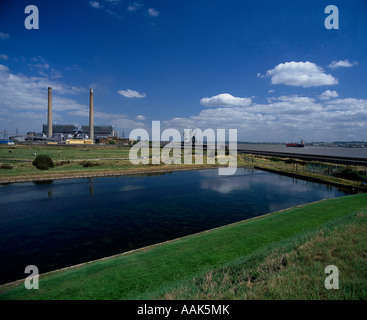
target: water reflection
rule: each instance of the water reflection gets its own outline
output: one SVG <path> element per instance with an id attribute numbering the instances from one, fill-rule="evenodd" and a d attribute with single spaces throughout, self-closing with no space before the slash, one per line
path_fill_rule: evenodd
<path id="1" fill-rule="evenodd" d="M 219 176 L 214 172 L 201 172 L 200 175 L 202 178 L 200 182 L 200 188 L 210 190 L 223 194 L 227 194 L 234 191 L 255 189 L 260 185 L 264 193 L 270 193 L 274 192 L 287 193 L 291 196 L 293 192 L 302 193 L 307 193 L 310 189 L 317 188 L 323 197 L 329 197 L 330 193 L 336 188 L 329 185 L 316 183 L 280 175 L 258 170 L 243 168 L 238 168 L 236 174 L 229 176 Z"/>
<path id="2" fill-rule="evenodd" d="M 200 174 L 203 178 L 200 183 L 200 189 L 215 191 L 222 194 L 227 194 L 233 191 L 237 190 L 248 190 L 250 187 L 252 179 L 247 178 L 254 175 L 254 171 L 250 169 L 245 170 L 241 169 L 237 169 L 236 173 L 234 175 L 224 176 L 218 176 L 218 174 L 213 172 L 203 172 Z"/>
<path id="3" fill-rule="evenodd" d="M 32 182 L 36 185 L 46 185 L 53 184 L 54 180 L 40 180 L 38 181 L 34 181 Z"/>
<path id="4" fill-rule="evenodd" d="M 90 177 L 89 180 L 89 194 L 92 195 L 94 194 L 94 182 L 93 184 L 94 180 L 93 177 Z"/>

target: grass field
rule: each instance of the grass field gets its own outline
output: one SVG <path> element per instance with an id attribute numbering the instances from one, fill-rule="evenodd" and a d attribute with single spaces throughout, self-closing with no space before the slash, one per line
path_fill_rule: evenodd
<path id="1" fill-rule="evenodd" d="M 293 298 L 299 299 L 308 298 L 321 299 L 333 297 L 330 292 L 325 293 L 323 268 L 330 264 L 337 263 L 342 269 L 353 273 L 352 279 L 336 298 L 366 298 L 366 291 L 360 287 L 366 284 L 365 262 L 367 245 L 365 234 L 366 222 L 367 194 L 360 194 L 313 203 L 252 219 L 144 249 L 41 276 L 38 290 L 26 290 L 22 282 L 0 287 L 0 299 L 154 299 L 199 298 L 205 299 L 226 298 L 234 299 L 251 298 Z M 249 294 L 246 288 L 248 283 L 259 289 Z"/>
<path id="2" fill-rule="evenodd" d="M 46 179 L 50 180 L 54 179 L 80 177 L 127 174 L 160 171 L 190 170 L 219 167 L 218 162 L 212 165 L 207 163 L 205 154 L 201 164 L 195 164 L 195 156 L 193 156 L 193 164 L 185 164 L 182 156 L 181 164 L 171 165 L 162 164 L 136 165 L 132 164 L 128 158 L 130 147 L 114 145 L 108 146 L 97 146 L 37 145 L 17 145 L 15 146 L 0 146 L 0 183 Z M 367 183 L 335 176 L 332 173 L 347 167 L 317 162 L 307 162 L 289 159 L 239 154 L 237 158 L 237 167 L 248 167 L 274 170 L 279 173 L 309 179 L 315 181 L 329 183 L 343 187 L 367 190 Z M 34 158 L 33 153 L 49 155 L 55 162 L 55 167 L 48 170 L 39 170 L 32 165 Z M 348 166 L 349 171 L 362 173 L 362 177 L 366 177 L 367 167 Z"/>
<path id="3" fill-rule="evenodd" d="M 130 148 L 127 146 L 94 146 L 82 145 L 78 146 L 56 145 L 18 145 L 14 146 L 0 146 L 0 159 L 19 160 L 26 160 L 33 161 L 35 157 L 32 153 L 41 154 L 46 154 L 55 160 L 71 160 L 94 159 L 119 158 L 124 158 L 128 157 Z"/>
<path id="4" fill-rule="evenodd" d="M 218 164 L 207 164 L 205 154 L 202 163 L 195 164 L 195 156 L 193 156 L 193 164 L 184 164 L 181 158 L 182 164 L 174 164 L 168 165 L 163 163 L 143 165 L 145 164 L 133 165 L 129 159 L 130 146 L 82 146 L 50 145 L 18 145 L 16 146 L 0 146 L 0 183 L 23 181 L 29 179 L 47 179 L 68 178 L 84 176 L 117 174 L 123 174 L 158 171 L 172 171 L 180 169 L 188 170 L 192 169 L 209 168 L 218 167 Z M 31 164 L 35 157 L 33 153 L 37 155 L 47 155 L 51 157 L 55 163 L 55 167 L 45 170 L 39 170 Z M 238 156 L 239 166 L 244 161 Z"/>

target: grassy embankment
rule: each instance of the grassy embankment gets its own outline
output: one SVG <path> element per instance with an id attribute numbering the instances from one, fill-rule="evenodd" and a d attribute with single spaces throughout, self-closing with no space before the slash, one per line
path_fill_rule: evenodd
<path id="1" fill-rule="evenodd" d="M 363 166 L 347 165 L 339 165 L 317 161 L 305 161 L 294 159 L 275 157 L 246 154 L 241 155 L 243 166 L 251 167 L 257 169 L 270 170 L 270 171 L 291 176 L 304 178 L 312 181 L 329 183 L 335 185 L 343 187 L 356 188 L 367 191 L 367 167 Z"/>
<path id="2" fill-rule="evenodd" d="M 366 238 L 367 228 L 367 210 L 365 209 L 327 224 L 318 230 L 302 236 L 297 236 L 283 246 L 275 245 L 272 251 L 268 253 L 262 252 L 244 261 L 242 260 L 219 267 L 213 269 L 165 290 L 151 294 L 142 295 L 141 298 L 158 299 L 183 300 L 187 299 L 204 300 L 212 299 L 217 300 L 253 300 L 365 300 L 367 296 L 367 242 Z M 339 290 L 327 290 L 324 285 L 327 275 L 324 268 L 329 265 L 337 266 L 339 274 Z"/>
<path id="3" fill-rule="evenodd" d="M 202 168 L 216 167 L 219 165 L 207 165 L 205 157 L 204 158 L 203 164 L 197 164 L 187 165 L 183 164 L 177 165 L 166 165 L 162 163 L 157 165 L 133 165 L 128 158 L 130 147 L 126 146 L 86 146 L 44 145 L 35 145 L 31 146 L 23 145 L 11 146 L 0 146 L 0 178 L 0 182 L 14 181 L 28 179 L 40 179 L 44 178 L 49 179 L 64 177 L 83 176 L 103 174 L 117 174 L 136 173 L 149 171 L 153 171 Z M 55 163 L 55 167 L 48 170 L 39 170 L 32 165 L 32 161 L 35 159 L 34 152 L 38 155 L 44 154 L 50 156 Z"/>
<path id="4" fill-rule="evenodd" d="M 245 298 L 264 299 L 367 299 L 367 270 L 366 266 L 367 250 L 367 241 L 365 236 L 367 227 L 367 194 L 359 194 L 315 203 L 285 210 L 176 240 L 124 254 L 41 276 L 38 290 L 25 290 L 23 282 L 0 287 L 0 299 L 240 299 Z M 323 271 L 327 265 L 337 265 L 340 275 L 339 290 L 327 290 L 324 286 L 326 275 Z"/>
<path id="5" fill-rule="evenodd" d="M 200 169 L 218 167 L 218 164 L 208 165 L 204 155 L 202 164 L 195 164 L 195 157 L 193 157 L 193 164 L 184 164 L 183 156 L 179 165 L 166 165 L 162 163 L 157 165 L 133 165 L 128 158 L 130 147 L 126 146 L 76 146 L 54 145 L 36 145 L 30 146 L 18 145 L 13 147 L 7 146 L 0 146 L 0 182 L 12 182 L 30 179 L 51 179 L 115 174 L 113 175 L 149 172 Z M 346 166 L 317 162 L 296 160 L 262 156 L 240 154 L 237 158 L 237 166 L 275 170 L 276 172 L 341 186 L 354 187 L 367 190 L 367 168 L 359 166 Z M 34 159 L 33 153 L 49 155 L 55 162 L 55 167 L 48 170 L 38 170 L 31 164 Z M 340 176 L 336 174 L 344 171 L 348 170 L 354 174 L 347 176 Z M 364 184 L 354 176 L 357 175 L 365 180 Z M 20 163 L 13 160 L 21 160 Z"/>

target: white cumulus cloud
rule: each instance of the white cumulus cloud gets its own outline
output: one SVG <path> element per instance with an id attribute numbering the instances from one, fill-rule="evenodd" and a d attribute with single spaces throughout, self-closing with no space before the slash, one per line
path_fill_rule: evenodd
<path id="1" fill-rule="evenodd" d="M 225 107 L 248 106 L 252 103 L 251 98 L 245 98 L 235 97 L 230 94 L 226 93 L 225 93 L 210 97 L 212 98 L 205 97 L 207 98 L 202 98 L 200 101 L 201 104 L 208 107 Z"/>
<path id="2" fill-rule="evenodd" d="M 338 93 L 336 91 L 326 90 L 326 91 L 322 93 L 319 97 L 319 99 L 324 100 L 329 100 L 331 98 L 335 98 L 339 97 Z"/>
<path id="3" fill-rule="evenodd" d="M 330 85 L 334 85 L 338 84 L 338 80 L 333 77 L 332 75 L 324 73 L 324 71 L 314 63 L 308 61 L 304 62 L 297 62 L 293 61 L 279 64 L 274 68 L 267 71 L 266 76 L 271 78 L 271 84 L 283 84 L 291 86 L 308 87 Z"/>
<path id="4" fill-rule="evenodd" d="M 302 138 L 306 141 L 331 141 L 342 140 L 346 138 L 351 139 L 367 140 L 367 99 L 346 98 L 342 99 L 318 100 L 312 97 L 292 95 L 270 98 L 266 104 L 258 104 L 254 103 L 246 107 L 218 108 L 207 108 L 194 115 L 186 117 L 176 118 L 163 122 L 163 126 L 169 128 L 175 128 L 181 132 L 186 128 L 198 128 L 202 129 L 211 128 L 238 129 L 238 141 L 269 142 L 278 142 L 298 139 Z"/>
<path id="5" fill-rule="evenodd" d="M 146 94 L 144 93 L 140 93 L 136 91 L 129 89 L 125 90 L 119 90 L 118 93 L 123 96 L 129 98 L 145 98 L 146 96 Z"/>
<path id="6" fill-rule="evenodd" d="M 346 60 L 334 61 L 331 62 L 329 66 L 330 68 L 335 69 L 342 67 L 351 67 L 358 64 L 358 62 L 349 62 L 349 61 L 347 58 Z"/>
<path id="7" fill-rule="evenodd" d="M 90 1 L 89 3 L 91 7 L 96 8 L 94 9 L 99 9 L 103 8 L 103 4 L 102 6 L 99 2 L 95 1 Z"/>
<path id="8" fill-rule="evenodd" d="M 147 12 L 148 14 L 149 15 L 154 17 L 158 17 L 159 13 L 159 11 L 158 11 L 153 8 L 149 8 Z"/>
<path id="9" fill-rule="evenodd" d="M 53 92 L 57 93 L 53 97 L 53 108 L 57 111 L 75 109 L 80 108 L 80 105 L 75 100 L 63 97 L 60 96 L 63 95 L 76 94 L 84 91 L 84 89 L 64 84 L 60 82 L 50 80 L 46 77 L 30 77 L 20 74 L 15 74 L 11 73 L 8 67 L 0 64 L 0 108 L 6 108 L 15 110 L 26 109 L 34 111 L 39 110 L 44 110 L 47 103 L 47 88 L 52 87 Z"/>

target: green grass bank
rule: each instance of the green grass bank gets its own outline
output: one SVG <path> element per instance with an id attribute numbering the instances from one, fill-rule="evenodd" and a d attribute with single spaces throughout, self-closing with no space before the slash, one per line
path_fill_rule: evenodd
<path id="1" fill-rule="evenodd" d="M 150 299 L 189 300 L 352 300 L 367 300 L 367 294 L 367 209 L 363 209 L 331 221 L 316 230 L 299 234 L 285 241 L 277 243 L 252 255 L 213 269 L 198 275 L 193 278 L 155 292 L 140 296 L 140 298 Z M 325 272 L 325 267 L 330 265 L 338 267 L 338 289 L 329 290 L 325 289 L 325 280 L 330 275 Z"/>
<path id="2" fill-rule="evenodd" d="M 186 284 L 207 274 L 225 266 L 247 263 L 254 268 L 264 261 L 268 255 L 278 248 L 284 248 L 320 229 L 357 214 L 367 209 L 367 193 L 322 201 L 273 213 L 194 235 L 124 254 L 40 276 L 39 290 L 26 290 L 23 282 L 0 286 L 0 299 L 116 299 L 185 298 L 185 294 L 176 296 L 177 288 L 184 288 Z M 199 297 L 207 299 L 212 296 L 204 295 Z M 195 296 L 195 293 L 186 295 L 187 297 Z M 236 298 L 236 295 L 222 297 Z M 325 266 L 332 263 L 325 261 Z M 192 288 L 198 285 L 187 285 Z M 348 261 L 348 253 L 344 259 Z"/>

